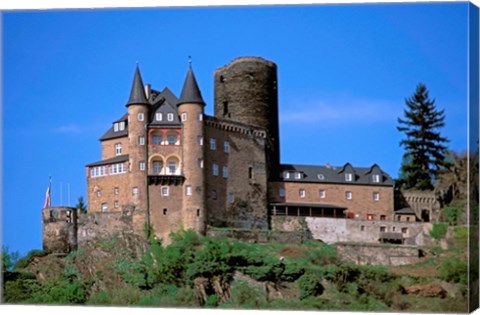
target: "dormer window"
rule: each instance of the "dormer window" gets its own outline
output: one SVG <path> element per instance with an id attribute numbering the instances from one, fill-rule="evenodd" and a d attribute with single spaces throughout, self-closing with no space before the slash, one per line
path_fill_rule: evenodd
<path id="1" fill-rule="evenodd" d="M 317 177 L 319 180 L 324 180 L 325 178 L 324 174 L 318 174 Z"/>
<path id="2" fill-rule="evenodd" d="M 114 123 L 114 132 L 117 132 L 119 129 L 119 124 L 118 123 Z"/>
<path id="3" fill-rule="evenodd" d="M 158 121 L 162 121 L 162 113 L 156 113 L 156 120 Z"/>
<path id="4" fill-rule="evenodd" d="M 347 181 L 351 182 L 353 179 L 353 174 L 351 173 L 346 173 L 345 176 L 345 181 Z"/>
<path id="5" fill-rule="evenodd" d="M 123 121 L 119 123 L 119 130 L 122 131 L 125 129 L 125 122 Z"/>
<path id="6" fill-rule="evenodd" d="M 289 179 L 290 177 L 290 173 L 286 171 L 284 173 L 283 171 L 283 176 L 285 179 Z"/>
<path id="7" fill-rule="evenodd" d="M 372 181 L 375 183 L 380 183 L 380 175 L 378 174 L 373 174 L 372 177 Z"/>
<path id="8" fill-rule="evenodd" d="M 302 177 L 302 173 L 300 172 L 296 172 L 294 173 L 295 175 L 295 179 L 301 179 Z"/>
<path id="9" fill-rule="evenodd" d="M 172 113 L 168 113 L 167 116 L 167 120 L 171 122 L 171 120 L 172 122 L 174 118 L 174 114 Z"/>

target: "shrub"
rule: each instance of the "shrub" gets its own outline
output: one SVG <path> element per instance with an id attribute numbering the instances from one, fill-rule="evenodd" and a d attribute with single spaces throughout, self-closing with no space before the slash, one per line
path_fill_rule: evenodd
<path id="1" fill-rule="evenodd" d="M 266 292 L 260 288 L 256 286 L 250 286 L 247 282 L 243 281 L 234 281 L 231 286 L 231 291 L 232 303 L 245 308 L 257 308 L 261 305 L 266 302 Z"/>
<path id="2" fill-rule="evenodd" d="M 298 279 L 299 291 L 299 298 L 302 300 L 306 298 L 315 296 L 323 293 L 323 286 L 320 284 L 319 277 L 317 274 L 307 272 Z"/>
<path id="3" fill-rule="evenodd" d="M 447 232 L 448 228 L 448 224 L 444 223 L 435 223 L 437 224 L 433 224 L 433 226 L 429 233 L 430 235 L 431 236 L 438 241 L 439 240 L 444 238 Z"/>
<path id="4" fill-rule="evenodd" d="M 451 225 L 457 225 L 459 217 L 461 216 L 464 211 L 465 206 L 465 202 L 466 201 L 462 200 L 460 201 L 454 202 L 443 209 L 443 211 L 447 220 L 450 226 Z"/>
<path id="5" fill-rule="evenodd" d="M 457 283 L 466 284 L 468 279 L 468 266 L 467 262 L 460 259 L 456 257 L 447 257 L 441 265 L 439 271 L 439 277 L 443 280 L 450 282 Z"/>
<path id="6" fill-rule="evenodd" d="M 30 262 L 33 257 L 42 257 L 47 255 L 47 253 L 42 250 L 31 250 L 27 255 L 19 259 L 18 260 L 15 264 L 13 268 L 15 270 L 20 270 L 26 268 Z"/>

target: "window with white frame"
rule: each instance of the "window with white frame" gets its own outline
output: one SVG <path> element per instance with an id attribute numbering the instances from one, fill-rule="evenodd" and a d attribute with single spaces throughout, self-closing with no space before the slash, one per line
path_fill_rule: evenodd
<path id="1" fill-rule="evenodd" d="M 116 145 L 115 143 L 115 153 L 117 156 L 122 154 L 122 145 L 121 143 L 117 143 Z"/>
<path id="2" fill-rule="evenodd" d="M 278 192 L 279 197 L 285 197 L 285 190 L 284 188 L 280 188 L 279 187 Z"/>
<path id="3" fill-rule="evenodd" d="M 156 113 L 156 120 L 158 121 L 162 121 L 162 117 L 163 119 L 162 114 L 163 113 Z"/>
<path id="4" fill-rule="evenodd" d="M 117 195 L 119 194 L 119 187 L 114 187 L 114 194 Z"/>
<path id="5" fill-rule="evenodd" d="M 173 175 L 176 174 L 177 168 L 177 161 L 175 160 L 169 160 L 168 163 L 168 173 L 169 175 Z"/>
<path id="6" fill-rule="evenodd" d="M 295 172 L 295 179 L 301 179 L 302 177 L 302 173 L 300 172 Z"/>
<path id="7" fill-rule="evenodd" d="M 319 194 L 320 198 L 325 198 L 326 196 L 326 191 L 324 190 L 319 190 Z"/>
<path id="8" fill-rule="evenodd" d="M 197 118 L 198 121 L 202 121 L 203 119 L 203 114 L 202 113 L 198 113 Z"/>
<path id="9" fill-rule="evenodd" d="M 97 197 L 101 197 L 102 193 L 101 195 L 101 190 L 98 190 L 97 193 Z"/>
<path id="10" fill-rule="evenodd" d="M 186 114 L 185 112 L 181 114 L 181 118 L 182 122 L 186 121 L 187 119 L 187 112 Z"/>
<path id="11" fill-rule="evenodd" d="M 210 148 L 211 150 L 215 150 L 216 148 L 216 140 L 214 138 L 210 138 Z"/>
<path id="12" fill-rule="evenodd" d="M 143 145 L 145 144 L 145 140 L 144 136 L 139 136 L 138 139 L 138 143 L 139 145 Z"/>
<path id="13" fill-rule="evenodd" d="M 305 189 L 299 189 L 299 194 L 300 198 L 304 198 L 306 194 Z"/>
<path id="14" fill-rule="evenodd" d="M 228 176 L 228 168 L 227 166 L 223 166 L 222 169 L 222 176 L 225 178 L 229 177 Z"/>
<path id="15" fill-rule="evenodd" d="M 132 194 L 134 197 L 138 197 L 139 195 L 139 188 L 137 187 L 133 187 L 132 190 Z"/>
<path id="16" fill-rule="evenodd" d="M 162 173 L 163 166 L 163 162 L 161 161 L 153 161 L 153 173 L 154 175 L 158 175 Z"/>
<path id="17" fill-rule="evenodd" d="M 138 113 L 138 121 L 143 121 L 144 119 L 144 113 Z"/>
<path id="18" fill-rule="evenodd" d="M 285 179 L 289 179 L 290 177 L 290 172 L 286 171 L 283 172 L 283 176 Z"/>
<path id="19" fill-rule="evenodd" d="M 164 188 L 163 186 L 161 190 L 162 192 L 162 196 L 168 196 L 169 194 L 169 188 L 168 186 L 164 186 Z"/>
<path id="20" fill-rule="evenodd" d="M 352 198 L 352 192 L 351 191 L 347 191 L 345 194 L 347 200 L 351 200 Z"/>
<path id="21" fill-rule="evenodd" d="M 107 212 L 108 210 L 107 203 L 102 203 L 101 206 L 101 211 L 103 212 Z"/>
<path id="22" fill-rule="evenodd" d="M 118 164 L 114 164 L 110 165 L 109 170 L 109 174 L 112 175 L 124 173 L 126 173 L 126 167 L 124 163 L 116 163 Z"/>
<path id="23" fill-rule="evenodd" d="M 204 162 L 203 164 L 203 159 L 198 159 L 198 166 L 199 168 L 203 168 Z"/>
<path id="24" fill-rule="evenodd" d="M 345 180 L 348 181 L 352 181 L 353 179 L 353 174 L 351 173 L 346 173 L 345 176 Z"/>
<path id="25" fill-rule="evenodd" d="M 320 174 L 322 173 L 318 174 L 317 173 L 317 178 L 320 180 L 324 180 L 325 178 L 324 174 Z"/>
<path id="26" fill-rule="evenodd" d="M 380 181 L 380 175 L 378 174 L 373 174 L 372 177 L 372 181 L 375 183 L 379 183 Z"/>
<path id="27" fill-rule="evenodd" d="M 380 197 L 380 194 L 378 192 L 374 192 L 373 195 L 373 199 L 374 201 L 378 201 Z"/>
<path id="28" fill-rule="evenodd" d="M 91 177 L 96 177 L 103 176 L 107 175 L 106 168 L 106 166 L 98 166 L 96 167 L 92 167 L 91 170 Z"/>
<path id="29" fill-rule="evenodd" d="M 120 201 L 116 200 L 114 202 L 114 207 L 117 208 L 119 207 L 119 202 Z"/>
<path id="30" fill-rule="evenodd" d="M 119 124 L 119 130 L 122 131 L 125 129 L 125 122 L 123 121 L 122 120 Z"/>
<path id="31" fill-rule="evenodd" d="M 143 171 L 144 169 L 145 171 L 145 162 L 143 161 L 139 161 L 139 170 Z"/>
<path id="32" fill-rule="evenodd" d="M 119 124 L 118 123 L 114 123 L 114 132 L 117 132 L 119 129 Z"/>
<path id="33" fill-rule="evenodd" d="M 201 136 L 197 136 L 197 142 L 199 145 L 203 145 L 203 137 Z"/>
<path id="34" fill-rule="evenodd" d="M 168 113 L 167 116 L 167 120 L 169 121 L 173 121 L 174 119 L 174 114 L 172 113 Z"/>
<path id="35" fill-rule="evenodd" d="M 213 174 L 214 176 L 218 176 L 218 166 L 217 164 L 213 164 L 212 169 Z"/>
<path id="36" fill-rule="evenodd" d="M 229 141 L 224 141 L 224 151 L 225 153 L 229 153 L 230 149 Z"/>
<path id="37" fill-rule="evenodd" d="M 192 194 L 192 187 L 191 185 L 187 185 L 185 188 L 185 193 L 187 196 L 191 196 Z"/>

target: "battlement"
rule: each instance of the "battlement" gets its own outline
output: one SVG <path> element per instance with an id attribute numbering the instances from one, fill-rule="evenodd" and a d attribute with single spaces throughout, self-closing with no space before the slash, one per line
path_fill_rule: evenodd
<path id="1" fill-rule="evenodd" d="M 252 135 L 256 137 L 263 138 L 267 137 L 266 131 L 260 128 L 257 128 L 236 122 L 220 119 L 215 117 L 205 116 L 205 122 L 206 126 L 212 127 L 219 130 L 223 131 L 232 132 L 248 135 Z"/>

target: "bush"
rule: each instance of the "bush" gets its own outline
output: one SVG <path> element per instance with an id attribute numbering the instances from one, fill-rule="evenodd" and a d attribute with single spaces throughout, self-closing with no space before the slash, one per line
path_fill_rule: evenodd
<path id="1" fill-rule="evenodd" d="M 26 268 L 30 262 L 33 257 L 42 257 L 47 255 L 47 253 L 42 250 L 31 250 L 27 255 L 19 259 L 18 260 L 15 264 L 13 268 L 15 270 L 20 270 Z"/>
<path id="2" fill-rule="evenodd" d="M 257 308 L 266 302 L 266 292 L 260 288 L 255 286 L 250 286 L 247 282 L 243 281 L 234 281 L 231 286 L 231 292 L 232 302 L 223 306 L 233 305 L 231 306 L 240 306 L 244 308 Z"/>
<path id="3" fill-rule="evenodd" d="M 323 293 L 323 287 L 320 283 L 318 275 L 313 273 L 305 273 L 305 274 L 301 276 L 298 280 L 299 290 L 299 297 L 301 300 L 318 295 Z"/>
<path id="4" fill-rule="evenodd" d="M 443 211 L 447 220 L 450 226 L 451 225 L 457 225 L 458 221 L 458 220 L 464 211 L 465 206 L 465 202 L 466 201 L 462 200 L 460 201 L 454 202 L 443 209 Z"/>
<path id="5" fill-rule="evenodd" d="M 456 283 L 467 284 L 468 276 L 468 263 L 456 257 L 447 257 L 441 265 L 439 271 L 439 277 L 443 280 L 449 282 Z"/>
<path id="6" fill-rule="evenodd" d="M 448 224 L 444 223 L 435 223 L 437 224 L 433 224 L 433 226 L 429 234 L 437 241 L 444 238 L 447 232 L 448 228 Z"/>

